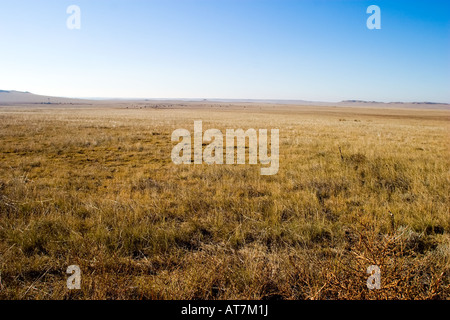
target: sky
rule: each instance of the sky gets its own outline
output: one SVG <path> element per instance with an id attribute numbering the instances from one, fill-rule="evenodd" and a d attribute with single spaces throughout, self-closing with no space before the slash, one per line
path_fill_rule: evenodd
<path id="1" fill-rule="evenodd" d="M 26 91 L 38 94 L 69 97 L 261 99 L 275 99 L 325 101 L 338 101 L 351 99 L 388 102 L 395 101 L 429 101 L 450 103 L 450 1 L 440 0 L 422 1 L 304 0 L 74 0 L 0 0 L 0 89 Z M 370 4 L 380 7 L 381 29 L 369 29 L 365 23 L 371 15 L 365 11 Z M 66 12 L 70 4 L 80 7 L 80 29 L 69 29 L 66 22 L 71 15 Z"/>

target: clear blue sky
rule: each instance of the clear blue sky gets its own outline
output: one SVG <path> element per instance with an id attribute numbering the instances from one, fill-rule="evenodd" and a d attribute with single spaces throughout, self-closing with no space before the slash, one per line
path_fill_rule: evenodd
<path id="1" fill-rule="evenodd" d="M 386 101 L 427 101 L 450 102 L 450 1 L 396 1 L 244 0 L 163 0 L 159 1 L 139 0 L 0 0 L 0 89 L 10 89 L 57 96 L 80 97 L 191 98 L 297 99 L 331 101 L 350 99 Z M 70 30 L 66 27 L 67 7 L 74 4 L 81 8 L 81 30 Z M 381 30 L 370 30 L 366 27 L 367 7 L 374 4 L 381 8 Z"/>

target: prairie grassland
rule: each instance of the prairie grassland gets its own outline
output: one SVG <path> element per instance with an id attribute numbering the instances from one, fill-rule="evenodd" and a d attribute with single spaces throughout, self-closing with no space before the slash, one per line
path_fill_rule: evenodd
<path id="1" fill-rule="evenodd" d="M 390 110 L 308 107 L 230 105 L 220 107 L 182 106 L 163 109 L 159 108 L 48 108 L 0 107 L 0 299 L 450 299 L 449 112 L 429 110 Z M 171 160 L 171 132 L 179 127 L 193 131 L 193 120 L 203 120 L 203 129 L 280 129 L 280 170 L 275 176 L 260 176 L 260 165 L 174 165 Z M 65 269 L 74 263 L 82 269 L 81 290 L 67 290 Z M 381 290 L 369 290 L 366 286 L 368 265 L 378 265 L 381 270 Z"/>

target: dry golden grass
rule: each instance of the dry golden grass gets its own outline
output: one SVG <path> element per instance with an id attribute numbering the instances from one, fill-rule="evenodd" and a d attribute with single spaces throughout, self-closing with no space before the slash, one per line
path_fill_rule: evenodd
<path id="1" fill-rule="evenodd" d="M 390 110 L 308 107 L 233 105 L 211 107 L 175 106 L 168 108 L 52 108 L 2 107 L 0 114 L 0 299 L 449 299 L 450 252 L 449 177 L 449 112 L 428 110 Z M 183 127 L 193 132 L 193 120 L 203 120 L 203 131 L 209 128 L 280 129 L 280 170 L 275 176 L 260 176 L 260 165 L 174 165 L 169 157 L 174 144 L 170 138 L 173 130 Z M 74 263 L 82 269 L 82 290 L 66 289 L 66 267 Z M 368 290 L 366 268 L 374 264 L 381 267 L 381 290 Z"/>

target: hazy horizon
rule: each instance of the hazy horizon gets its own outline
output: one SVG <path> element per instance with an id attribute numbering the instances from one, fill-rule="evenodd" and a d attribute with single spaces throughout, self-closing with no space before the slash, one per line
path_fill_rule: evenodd
<path id="1" fill-rule="evenodd" d="M 52 96 L 42 95 L 38 93 L 27 91 L 19 91 L 12 89 L 4 89 L 0 88 L 0 93 L 6 93 L 29 94 L 38 97 L 62 99 L 78 99 L 85 100 L 110 101 L 168 101 L 205 102 L 203 101 L 216 102 L 244 103 L 247 102 L 253 103 L 254 102 L 285 104 L 303 103 L 304 104 L 309 103 L 319 105 L 330 105 L 342 103 L 385 104 L 424 104 L 447 105 L 450 103 L 436 101 L 375 101 L 352 99 L 337 101 L 310 100 L 300 99 L 260 99 L 234 98 L 203 98 L 199 97 L 187 98 L 179 97 L 169 98 L 163 97 L 147 98 L 125 97 L 82 97 L 60 96 Z M 5 98 L 0 95 L 0 103 L 4 102 L 1 98 Z"/>

